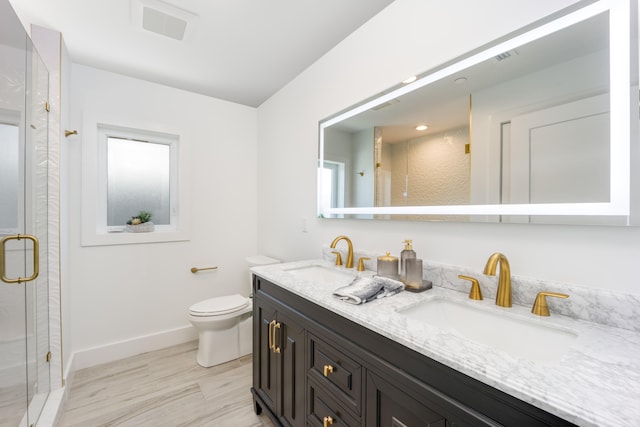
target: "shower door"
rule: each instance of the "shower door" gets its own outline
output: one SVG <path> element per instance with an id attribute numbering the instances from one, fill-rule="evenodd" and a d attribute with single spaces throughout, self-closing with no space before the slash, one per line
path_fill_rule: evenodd
<path id="1" fill-rule="evenodd" d="M 50 390 L 49 359 L 49 316 L 47 256 L 48 202 L 48 72 L 7 1 L 0 0 L 0 315 L 0 427 L 35 426 Z"/>

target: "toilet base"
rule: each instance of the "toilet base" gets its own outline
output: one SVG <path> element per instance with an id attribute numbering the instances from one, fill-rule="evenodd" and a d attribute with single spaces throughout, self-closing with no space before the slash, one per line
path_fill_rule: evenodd
<path id="1" fill-rule="evenodd" d="M 199 333 L 199 345 L 196 359 L 198 364 L 203 367 L 209 367 L 221 364 L 238 358 L 240 355 L 238 343 L 238 324 L 226 330 L 210 331 L 203 331 Z"/>
<path id="2" fill-rule="evenodd" d="M 252 312 L 243 313 L 239 318 L 233 318 L 223 322 L 218 322 L 215 329 L 209 329 L 199 328 L 199 341 L 196 359 L 197 363 L 203 367 L 210 367 L 225 363 L 251 353 L 252 351 Z M 195 327 L 198 320 L 192 317 L 191 320 Z"/>
<path id="3" fill-rule="evenodd" d="M 245 316 L 244 315 L 239 324 L 239 356 L 241 357 L 253 353 L 253 318 L 250 312 L 249 314 Z"/>

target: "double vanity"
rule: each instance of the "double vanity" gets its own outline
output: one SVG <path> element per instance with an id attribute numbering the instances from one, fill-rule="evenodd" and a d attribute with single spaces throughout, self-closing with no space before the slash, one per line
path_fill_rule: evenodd
<path id="1" fill-rule="evenodd" d="M 531 313 L 531 306 L 519 305 L 518 298 L 510 308 L 496 306 L 494 299 L 473 300 L 469 298 L 469 284 L 462 280 L 455 291 L 447 286 L 446 274 L 440 275 L 426 269 L 427 278 L 435 283 L 433 289 L 420 293 L 404 292 L 361 305 L 350 304 L 331 296 L 335 289 L 349 284 L 356 275 L 374 275 L 372 270 L 361 272 L 336 266 L 327 259 L 317 259 L 254 268 L 254 384 L 252 389 L 256 412 L 266 412 L 279 425 L 304 426 L 498 426 L 570 425 L 591 426 L 623 426 L 640 425 L 640 331 L 558 314 L 557 305 L 551 307 L 551 317 L 542 317 Z M 574 294 L 567 300 L 579 305 L 584 298 Z M 523 286 L 515 279 L 514 288 Z"/>
<path id="2" fill-rule="evenodd" d="M 332 296 L 333 290 L 349 285 L 357 274 L 372 275 L 376 264 L 359 273 L 360 260 L 374 260 L 382 254 L 354 253 L 350 239 L 339 235 L 319 259 L 254 268 L 254 396 L 256 413 L 267 412 L 278 426 L 560 426 L 640 426 L 640 295 L 626 295 L 510 275 L 508 260 L 500 252 L 490 256 L 484 272 L 422 260 L 423 283 L 432 282 L 433 288 L 420 293 L 404 292 L 356 306 Z M 638 101 L 638 19 L 637 0 L 583 0 L 452 60 L 330 116 L 319 122 L 317 199 L 319 218 L 553 224 L 638 225 Z M 335 245 L 346 239 L 349 253 L 336 253 Z M 346 258 L 346 267 L 333 265 Z"/>

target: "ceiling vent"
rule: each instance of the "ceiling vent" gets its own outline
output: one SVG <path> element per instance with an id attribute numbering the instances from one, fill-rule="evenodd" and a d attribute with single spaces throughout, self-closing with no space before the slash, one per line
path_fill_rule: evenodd
<path id="1" fill-rule="evenodd" d="M 194 13 L 185 10 L 160 0 L 131 0 L 131 16 L 133 24 L 145 30 L 181 41 L 188 39 L 193 32 L 194 22 L 197 17 Z"/>
<path id="2" fill-rule="evenodd" d="M 512 56 L 516 56 L 520 54 L 515 49 L 513 50 L 507 51 L 495 56 L 495 60 L 499 62 L 506 60 L 512 57 Z"/>
<path id="3" fill-rule="evenodd" d="M 376 111 L 380 110 L 387 107 L 395 104 L 400 102 L 400 100 L 398 99 L 393 99 L 386 102 L 375 106 L 371 108 L 371 110 Z"/>

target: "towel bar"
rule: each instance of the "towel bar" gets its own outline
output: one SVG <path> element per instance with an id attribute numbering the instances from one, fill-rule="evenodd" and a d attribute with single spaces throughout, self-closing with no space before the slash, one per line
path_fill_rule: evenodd
<path id="1" fill-rule="evenodd" d="M 207 270 L 214 270 L 218 268 L 216 265 L 215 267 L 211 267 L 201 268 L 193 267 L 189 270 L 194 274 L 200 271 Z"/>

